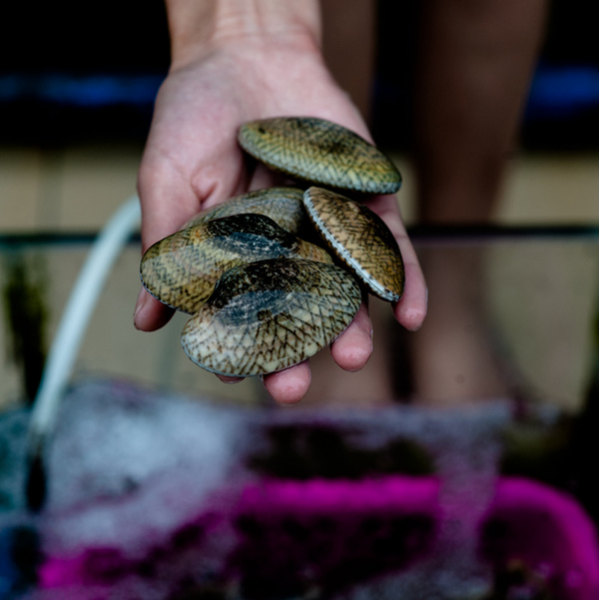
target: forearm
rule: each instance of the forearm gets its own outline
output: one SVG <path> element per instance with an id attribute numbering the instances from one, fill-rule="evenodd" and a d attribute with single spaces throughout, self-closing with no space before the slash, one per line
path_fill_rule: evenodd
<path id="1" fill-rule="evenodd" d="M 214 50 L 224 43 L 241 39 L 278 39 L 282 42 L 292 40 L 316 47 L 320 46 L 321 38 L 321 22 L 320 9 L 318 0 L 166 0 L 166 4 L 171 42 L 172 68 L 178 68 Z"/>

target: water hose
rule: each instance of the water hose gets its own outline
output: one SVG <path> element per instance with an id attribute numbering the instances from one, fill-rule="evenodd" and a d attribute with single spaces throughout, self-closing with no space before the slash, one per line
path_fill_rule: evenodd
<path id="1" fill-rule="evenodd" d="M 87 327 L 113 265 L 134 232 L 140 227 L 141 215 L 138 196 L 133 196 L 123 203 L 100 232 L 82 268 L 68 301 L 49 352 L 38 392 L 33 405 L 29 431 L 28 449 L 29 475 L 27 485 L 27 497 L 30 508 L 39 509 L 43 505 L 45 497 L 45 480 L 44 451 L 55 425 L 61 402 L 65 394 L 76 358 Z"/>

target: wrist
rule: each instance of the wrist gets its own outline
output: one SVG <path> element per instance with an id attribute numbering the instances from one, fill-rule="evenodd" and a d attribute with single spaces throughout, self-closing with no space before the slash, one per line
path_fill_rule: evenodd
<path id="1" fill-rule="evenodd" d="M 320 8 L 317 0 L 296 0 L 292 2 L 276 0 L 166 0 L 166 4 L 171 42 L 171 69 L 181 68 L 225 46 L 238 43 L 259 45 L 275 43 L 279 45 L 296 46 L 301 49 L 320 51 L 321 33 Z"/>

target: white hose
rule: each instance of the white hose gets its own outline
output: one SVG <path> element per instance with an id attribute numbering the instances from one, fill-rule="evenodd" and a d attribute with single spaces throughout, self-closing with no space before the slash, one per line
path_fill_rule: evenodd
<path id="1" fill-rule="evenodd" d="M 133 233 L 140 227 L 141 215 L 138 197 L 134 196 L 127 200 L 115 213 L 97 237 L 76 282 L 65 309 L 48 355 L 41 382 L 33 407 L 30 424 L 30 456 L 41 452 L 46 440 L 53 430 L 61 401 L 65 393 L 82 340 L 95 307 L 113 265 Z"/>

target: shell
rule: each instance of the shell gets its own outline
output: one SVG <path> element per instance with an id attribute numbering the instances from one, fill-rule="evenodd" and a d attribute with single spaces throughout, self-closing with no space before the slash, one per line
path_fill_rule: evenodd
<path id="1" fill-rule="evenodd" d="M 201 212 L 189 221 L 184 228 L 190 227 L 214 219 L 237 214 L 252 213 L 265 215 L 274 220 L 280 227 L 296 235 L 306 219 L 305 211 L 302 204 L 303 190 L 291 187 L 276 187 L 253 191 L 233 198 L 223 203 Z"/>
<path id="2" fill-rule="evenodd" d="M 382 194 L 395 193 L 401 187 L 401 175 L 393 163 L 379 150 L 355 133 L 341 126 L 326 120 L 312 117 L 280 117 L 245 123 L 239 130 L 238 140 L 244 150 L 271 168 L 306 181 L 343 190 Z"/>
<path id="3" fill-rule="evenodd" d="M 269 217 L 256 214 L 240 214 L 213 220 L 190 227 L 165 238 L 148 249 L 141 262 L 141 279 L 147 290 L 160 301 L 176 309 L 193 314 L 211 294 L 217 281 L 224 272 L 233 267 L 255 261 L 281 257 L 301 257 L 317 261 L 332 262 L 330 255 L 323 249 L 300 239 L 281 228 Z"/>
<path id="4" fill-rule="evenodd" d="M 348 266 L 364 283 L 372 293 L 388 301 L 397 302 L 403 293 L 405 279 L 403 261 L 397 242 L 388 227 L 381 218 L 365 206 L 328 190 L 312 187 L 304 193 L 304 203 L 310 219 L 336 256 Z"/>
<path id="5" fill-rule="evenodd" d="M 227 271 L 220 279 L 212 295 L 185 327 L 182 336 L 183 349 L 192 361 L 209 371 L 230 376 L 251 376 L 279 371 L 305 360 L 330 343 L 350 324 L 359 308 L 362 299 L 360 287 L 350 273 L 335 265 L 295 259 L 274 259 L 241 266 Z"/>

